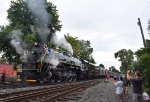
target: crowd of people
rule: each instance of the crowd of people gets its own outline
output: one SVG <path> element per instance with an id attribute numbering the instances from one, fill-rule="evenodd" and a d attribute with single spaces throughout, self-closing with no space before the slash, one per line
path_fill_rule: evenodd
<path id="1" fill-rule="evenodd" d="M 128 90 L 130 89 L 128 88 L 132 86 L 133 96 L 132 102 L 150 102 L 150 98 L 149 98 L 148 94 L 147 94 L 143 91 L 143 87 L 142 82 L 141 75 L 139 71 L 137 71 L 134 73 L 130 71 L 128 71 L 126 75 L 123 77 L 114 77 L 114 83 L 116 87 L 116 93 L 118 101 L 119 102 L 124 102 L 124 100 L 128 100 L 129 96 Z"/>

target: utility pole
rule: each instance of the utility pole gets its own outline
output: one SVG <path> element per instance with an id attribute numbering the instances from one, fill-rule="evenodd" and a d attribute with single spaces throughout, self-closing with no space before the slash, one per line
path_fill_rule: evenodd
<path id="1" fill-rule="evenodd" d="M 143 31 L 141 23 L 140 18 L 138 18 L 138 22 L 137 22 L 140 27 L 141 32 L 144 45 L 145 48 L 146 46 L 146 44 Z"/>

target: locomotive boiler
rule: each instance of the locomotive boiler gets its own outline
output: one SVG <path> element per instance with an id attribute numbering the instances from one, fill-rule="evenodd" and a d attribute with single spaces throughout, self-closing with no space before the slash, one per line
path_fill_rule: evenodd
<path id="1" fill-rule="evenodd" d="M 37 82 L 37 81 L 41 83 L 46 82 L 53 82 L 70 81 L 74 81 L 82 79 L 87 78 L 87 74 L 88 70 L 87 66 L 81 61 L 77 58 L 72 57 L 72 56 L 65 52 L 62 53 L 62 52 L 55 51 L 47 47 L 46 44 L 38 43 L 36 44 L 35 44 L 31 50 L 31 51 L 28 56 L 27 61 L 17 66 L 17 80 L 20 81 Z"/>

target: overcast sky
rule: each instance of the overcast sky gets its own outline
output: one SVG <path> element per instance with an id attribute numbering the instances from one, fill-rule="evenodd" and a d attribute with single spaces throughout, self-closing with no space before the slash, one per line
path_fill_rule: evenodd
<path id="1" fill-rule="evenodd" d="M 148 24 L 147 25 L 149 18 L 150 20 L 150 0 L 48 0 L 50 1 L 55 5 L 57 6 L 58 13 L 60 16 L 59 20 L 60 20 L 62 25 L 63 25 L 61 32 L 57 32 L 58 37 L 62 37 L 64 33 L 65 34 L 69 33 L 74 37 L 78 37 L 78 39 L 90 40 L 92 48 L 94 48 L 93 56 L 98 66 L 101 63 L 105 65 L 107 68 L 111 66 L 115 66 L 118 70 L 119 69 L 120 63 L 117 59 L 114 58 L 114 53 L 122 49 L 130 49 L 134 51 L 143 47 L 143 43 L 139 27 L 137 24 L 138 18 L 141 18 L 141 20 L 145 36 L 145 38 L 149 39 L 150 37 L 148 34 L 147 28 Z M 8 10 L 10 4 L 10 0 L 0 0 L 0 25 L 4 25 L 8 23 L 6 19 L 7 15 L 7 8 Z"/>

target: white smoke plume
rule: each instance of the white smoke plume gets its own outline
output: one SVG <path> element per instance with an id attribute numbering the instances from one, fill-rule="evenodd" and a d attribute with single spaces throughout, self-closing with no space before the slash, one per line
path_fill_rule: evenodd
<path id="1" fill-rule="evenodd" d="M 56 34 L 53 34 L 51 42 L 57 45 L 58 46 L 59 46 L 65 49 L 71 53 L 73 56 L 73 50 L 71 44 L 67 42 L 65 38 L 64 37 L 60 39 L 59 40 Z"/>
<path id="2" fill-rule="evenodd" d="M 35 28 L 42 42 L 46 43 L 47 42 L 47 38 L 50 32 L 50 28 L 49 30 L 48 26 L 51 21 L 51 15 L 47 12 L 46 8 L 46 4 L 45 0 L 27 0 L 28 7 L 30 12 L 32 13 L 34 20 Z"/>
<path id="3" fill-rule="evenodd" d="M 11 44 L 15 49 L 18 54 L 22 55 L 24 50 L 23 49 L 23 48 L 21 44 L 22 41 L 21 36 L 23 35 L 20 30 L 15 30 L 11 32 L 10 35 L 12 40 L 10 42 Z"/>
<path id="4" fill-rule="evenodd" d="M 27 44 L 23 41 L 21 37 L 23 34 L 20 30 L 15 30 L 13 31 L 9 34 L 9 35 L 11 39 L 10 44 L 11 42 L 11 44 L 15 49 L 18 54 L 22 56 L 19 58 L 23 61 L 27 61 L 26 60 L 28 56 L 28 52 L 25 48 L 27 47 Z"/>
<path id="5" fill-rule="evenodd" d="M 51 21 L 51 15 L 47 12 L 46 8 L 46 4 L 45 0 L 27 0 L 28 7 L 30 12 L 32 13 L 34 20 L 34 24 L 31 28 L 33 32 L 34 30 L 35 29 L 38 33 L 39 37 L 41 38 L 42 42 L 46 43 L 47 41 L 48 36 L 50 32 L 49 28 L 48 27 L 48 26 Z M 62 38 L 58 40 L 56 34 L 52 34 L 55 36 L 52 37 L 52 41 L 50 41 L 59 46 L 60 46 L 68 51 L 72 54 L 73 54 L 73 50 L 71 46 L 66 40 L 65 38 Z"/>
<path id="6" fill-rule="evenodd" d="M 59 45 L 67 50 L 73 55 L 73 50 L 71 45 L 69 45 L 71 44 L 67 42 L 65 38 L 61 38 L 59 41 Z"/>
<path id="7" fill-rule="evenodd" d="M 54 53 L 50 52 L 50 55 L 47 55 L 44 60 L 44 62 L 49 63 L 54 66 L 52 67 L 55 68 L 56 68 L 59 63 L 59 59 L 58 58 Z"/>

